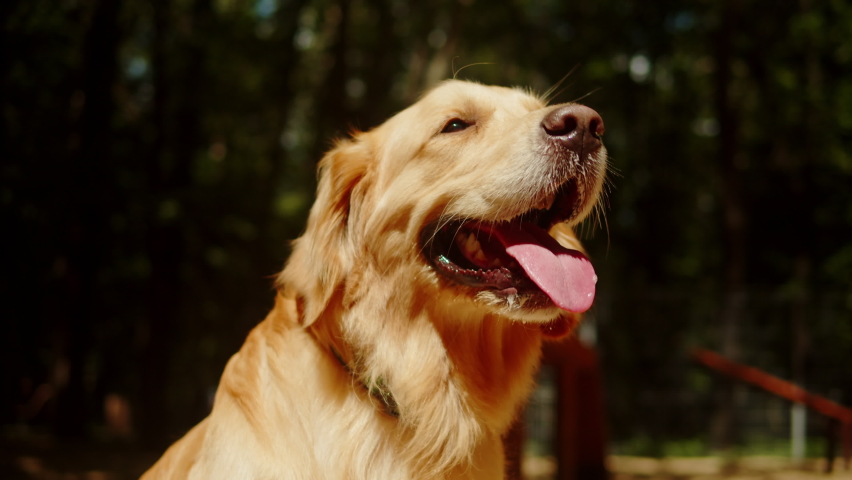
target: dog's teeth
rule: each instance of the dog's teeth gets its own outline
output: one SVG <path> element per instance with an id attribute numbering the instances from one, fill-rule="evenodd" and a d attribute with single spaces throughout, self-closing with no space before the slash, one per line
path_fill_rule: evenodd
<path id="1" fill-rule="evenodd" d="M 502 267 L 502 263 L 499 258 L 495 258 L 490 262 L 489 267 L 493 268 L 497 268 Z"/>
<path id="2" fill-rule="evenodd" d="M 469 253 L 473 253 L 479 249 L 479 244 L 475 237 L 473 233 L 470 233 L 466 241 L 466 249 Z"/>
<path id="3" fill-rule="evenodd" d="M 487 262 L 487 258 L 483 251 L 480 243 L 474 234 L 470 233 L 466 238 L 461 236 L 456 236 L 456 242 L 464 254 L 469 258 L 474 259 L 480 262 Z"/>
<path id="4" fill-rule="evenodd" d="M 465 252 L 469 250 L 470 238 L 468 237 L 463 237 L 457 236 L 456 239 L 458 246 Z"/>
<path id="5" fill-rule="evenodd" d="M 479 254 L 482 254 L 482 250 L 480 242 L 476 239 L 475 235 L 471 233 L 468 238 L 466 244 L 466 248 L 468 253 L 477 257 L 477 259 Z"/>

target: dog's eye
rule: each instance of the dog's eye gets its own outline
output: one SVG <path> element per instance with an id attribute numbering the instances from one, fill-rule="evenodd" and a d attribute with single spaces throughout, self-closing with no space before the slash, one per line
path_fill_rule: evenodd
<path id="1" fill-rule="evenodd" d="M 461 131 L 466 129 L 471 125 L 466 122 L 460 119 L 456 118 L 447 122 L 447 123 L 442 130 L 441 133 L 449 133 Z"/>

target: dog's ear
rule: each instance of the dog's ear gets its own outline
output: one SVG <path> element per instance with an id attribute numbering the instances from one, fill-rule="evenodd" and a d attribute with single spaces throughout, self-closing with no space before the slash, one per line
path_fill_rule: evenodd
<path id="1" fill-rule="evenodd" d="M 366 142 L 356 136 L 353 140 L 341 140 L 319 163 L 319 180 L 315 202 L 310 212 L 305 233 L 294 242 L 294 248 L 286 267 L 277 280 L 279 288 L 293 288 L 303 301 L 301 322 L 305 327 L 316 321 L 326 308 L 351 268 L 355 253 L 350 228 L 350 219 L 361 203 L 363 191 L 360 187 L 368 170 L 371 154 Z"/>

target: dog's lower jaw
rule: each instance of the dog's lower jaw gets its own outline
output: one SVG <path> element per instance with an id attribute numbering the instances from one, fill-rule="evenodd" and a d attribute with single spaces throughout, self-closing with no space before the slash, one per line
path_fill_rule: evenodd
<path id="1" fill-rule="evenodd" d="M 541 302 L 537 299 L 531 300 L 530 294 L 511 294 L 507 295 L 489 290 L 482 290 L 475 295 L 475 301 L 482 303 L 489 309 L 494 310 L 501 316 L 524 323 L 548 323 L 556 320 L 566 313 L 554 305 L 548 300 Z"/>

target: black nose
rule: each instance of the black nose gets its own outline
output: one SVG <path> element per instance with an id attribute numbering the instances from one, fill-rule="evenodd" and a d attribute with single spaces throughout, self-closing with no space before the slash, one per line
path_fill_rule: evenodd
<path id="1" fill-rule="evenodd" d="M 582 105 L 573 104 L 560 107 L 553 110 L 542 120 L 541 125 L 548 138 L 563 145 L 579 155 L 592 153 L 602 146 L 601 137 L 605 130 L 603 120 L 595 110 Z"/>

